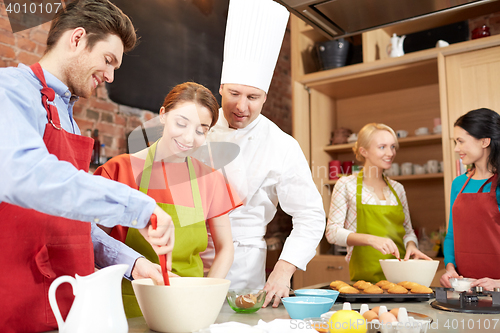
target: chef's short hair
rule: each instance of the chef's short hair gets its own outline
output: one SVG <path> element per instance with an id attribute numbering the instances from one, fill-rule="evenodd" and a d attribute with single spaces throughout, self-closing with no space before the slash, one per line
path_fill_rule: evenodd
<path id="1" fill-rule="evenodd" d="M 162 107 L 168 112 L 175 108 L 178 104 L 186 102 L 192 102 L 208 109 L 212 115 L 212 121 L 209 127 L 212 127 L 217 122 L 219 113 L 219 106 L 217 100 L 209 89 L 200 84 L 193 82 L 186 82 L 179 84 L 172 89 L 165 98 Z"/>
<path id="2" fill-rule="evenodd" d="M 399 148 L 397 137 L 393 129 L 385 124 L 379 123 L 369 123 L 364 126 L 358 133 L 358 138 L 353 148 L 357 160 L 364 163 L 365 159 L 360 152 L 361 147 L 368 149 L 369 145 L 370 145 L 373 134 L 377 131 L 383 130 L 387 131 L 394 137 L 396 148 Z"/>
<path id="3" fill-rule="evenodd" d="M 107 0 L 75 0 L 70 3 L 62 10 L 57 13 L 52 21 L 47 40 L 47 47 L 45 53 L 49 52 L 57 43 L 63 33 L 69 30 L 75 29 L 80 27 L 85 29 L 88 36 L 86 47 L 91 50 L 96 43 L 107 38 L 110 34 L 118 36 L 122 41 L 124 48 L 124 52 L 128 52 L 134 48 L 137 42 L 137 38 L 134 27 L 129 17 L 122 12 L 116 5 Z"/>

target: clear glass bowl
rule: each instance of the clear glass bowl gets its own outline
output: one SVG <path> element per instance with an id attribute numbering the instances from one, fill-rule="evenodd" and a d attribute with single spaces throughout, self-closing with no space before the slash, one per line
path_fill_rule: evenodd
<path id="1" fill-rule="evenodd" d="M 454 290 L 458 292 L 468 291 L 470 288 L 472 282 L 476 280 L 475 279 L 467 278 L 450 278 L 449 281 Z"/>
<path id="2" fill-rule="evenodd" d="M 253 313 L 259 310 L 262 306 L 265 300 L 266 296 L 266 290 L 246 289 L 241 289 L 239 290 L 229 290 L 227 294 L 226 298 L 230 307 L 235 311 L 241 313 Z"/>

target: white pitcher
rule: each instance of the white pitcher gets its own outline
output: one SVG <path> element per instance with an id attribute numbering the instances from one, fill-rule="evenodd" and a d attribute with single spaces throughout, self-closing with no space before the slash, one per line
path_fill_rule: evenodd
<path id="1" fill-rule="evenodd" d="M 123 275 L 129 266 L 122 264 L 107 267 L 87 276 L 83 276 L 76 275 L 76 279 L 70 276 L 62 276 L 53 281 L 49 289 L 48 293 L 50 305 L 53 311 L 58 324 L 59 332 L 62 333 L 68 332 L 75 333 L 124 333 L 128 332 L 128 325 L 124 310 L 121 292 L 121 282 Z M 55 296 L 57 287 L 64 282 L 71 283 L 75 297 L 73 304 L 65 321 L 63 321 Z"/>
<path id="2" fill-rule="evenodd" d="M 399 37 L 394 33 L 392 37 L 391 38 L 391 44 L 388 45 L 388 49 L 387 51 L 390 57 L 399 57 L 404 55 L 403 43 L 406 36 L 406 35 Z"/>

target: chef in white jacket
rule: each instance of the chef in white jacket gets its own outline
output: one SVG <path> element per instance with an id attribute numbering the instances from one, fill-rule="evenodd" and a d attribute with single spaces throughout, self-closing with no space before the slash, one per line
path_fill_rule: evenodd
<path id="1" fill-rule="evenodd" d="M 219 120 L 209 133 L 207 140 L 211 153 L 212 163 L 226 159 L 230 153 L 225 149 L 217 149 L 217 142 L 228 142 L 236 144 L 240 150 L 236 158 L 221 169 L 237 192 L 245 204 L 229 213 L 235 249 L 234 261 L 227 277 L 231 282 L 231 288 L 263 288 L 268 292 L 264 306 L 268 306 L 274 296 L 273 307 L 278 306 L 281 297 L 288 296 L 291 277 L 297 268 L 303 270 L 316 253 L 316 248 L 323 235 L 325 227 L 325 216 L 321 197 L 312 179 L 311 172 L 305 157 L 297 141 L 261 114 L 279 54 L 289 15 L 285 7 L 271 0 L 230 0 L 224 50 L 224 58 L 220 90 L 222 100 Z M 278 202 L 285 213 L 292 215 L 293 229 L 286 241 L 280 257 L 267 281 L 265 281 L 266 245 L 264 237 L 268 223 L 274 218 Z M 202 255 L 207 267 L 213 254 L 210 248 Z"/>

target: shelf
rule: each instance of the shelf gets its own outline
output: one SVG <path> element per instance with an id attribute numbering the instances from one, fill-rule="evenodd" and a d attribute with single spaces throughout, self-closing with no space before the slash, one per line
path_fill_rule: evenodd
<path id="1" fill-rule="evenodd" d="M 428 85 L 439 84 L 437 63 L 440 54 L 449 55 L 498 45 L 500 35 L 453 44 L 447 47 L 430 49 L 409 53 L 397 58 L 390 58 L 311 73 L 301 76 L 298 81 L 302 84 L 333 98 L 339 99 L 367 95 Z"/>
<path id="2" fill-rule="evenodd" d="M 442 140 L 442 134 L 430 134 L 432 135 L 412 136 L 408 137 L 399 139 L 398 140 L 400 147 L 418 146 L 434 144 L 439 144 Z M 354 143 L 348 143 L 344 144 L 340 144 L 327 146 L 323 148 L 324 151 L 330 153 L 344 153 L 351 152 L 354 145 Z"/>
<path id="3" fill-rule="evenodd" d="M 419 180 L 432 179 L 436 179 L 443 178 L 445 174 L 441 173 L 433 173 L 431 174 L 407 175 L 406 175 L 387 177 L 389 178 L 396 181 L 404 181 Z M 324 181 L 324 185 L 327 186 L 333 185 L 339 180 L 326 180 L 328 181 Z"/>

